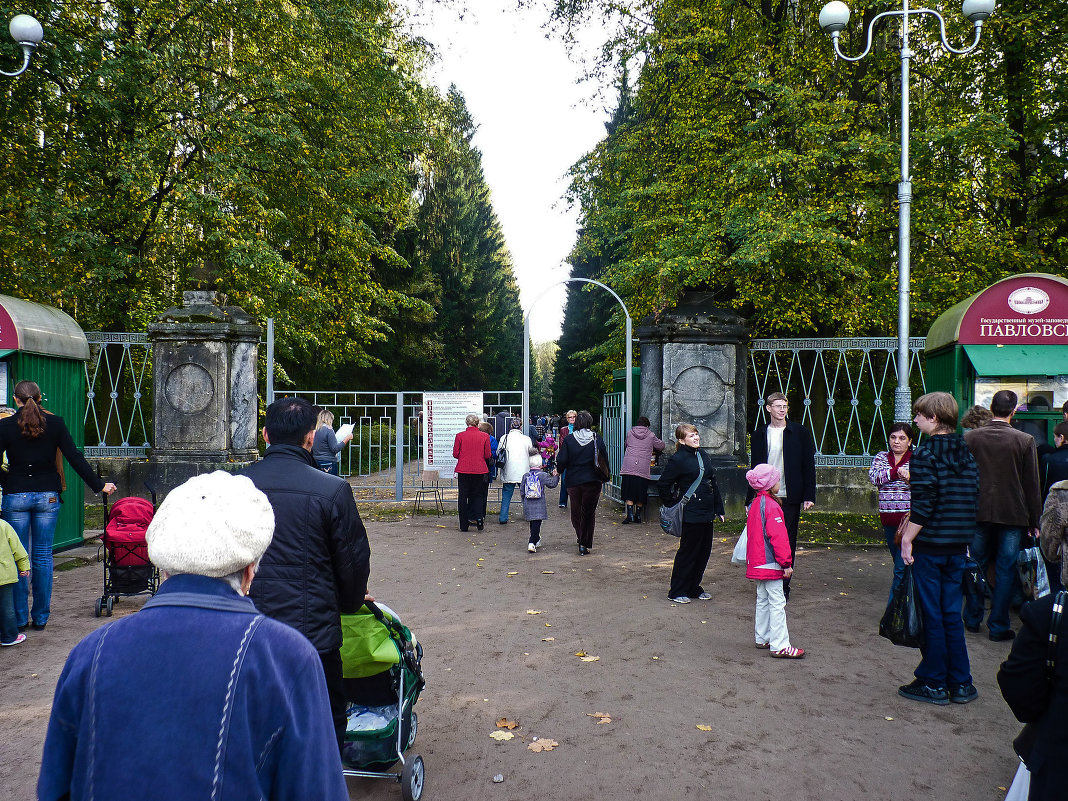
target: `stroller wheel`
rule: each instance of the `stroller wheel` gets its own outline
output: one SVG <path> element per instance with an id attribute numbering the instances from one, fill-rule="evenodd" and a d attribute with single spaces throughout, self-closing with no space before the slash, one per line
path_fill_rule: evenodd
<path id="1" fill-rule="evenodd" d="M 102 609 L 103 605 L 102 600 L 98 598 L 95 603 L 95 607 L 94 612 L 95 617 L 100 617 L 102 613 Z"/>
<path id="2" fill-rule="evenodd" d="M 418 801 L 422 795 L 425 777 L 424 763 L 420 755 L 406 761 L 401 774 L 401 788 L 403 801 Z"/>
<path id="3" fill-rule="evenodd" d="M 113 610 L 114 600 L 115 600 L 113 596 L 108 596 L 106 604 L 106 614 L 108 617 L 112 616 Z"/>

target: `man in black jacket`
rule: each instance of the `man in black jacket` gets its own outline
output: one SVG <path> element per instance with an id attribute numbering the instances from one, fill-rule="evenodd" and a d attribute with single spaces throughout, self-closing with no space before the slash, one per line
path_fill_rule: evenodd
<path id="1" fill-rule="evenodd" d="M 302 398 L 285 398 L 272 403 L 267 409 L 263 435 L 268 447 L 264 457 L 243 472 L 268 497 L 275 515 L 275 535 L 262 560 L 249 594 L 259 611 L 294 627 L 305 635 L 319 653 L 326 679 L 334 725 L 340 748 L 346 728 L 345 700 L 340 649 L 342 643 L 341 614 L 356 612 L 365 600 L 369 570 L 369 544 L 348 481 L 320 471 L 311 456 L 316 418 L 312 405 Z"/>
<path id="2" fill-rule="evenodd" d="M 791 548 L 791 556 L 795 558 L 800 512 L 814 507 L 816 496 L 815 448 L 812 434 L 802 424 L 787 420 L 789 405 L 785 394 L 776 392 L 768 396 L 765 408 L 770 423 L 758 427 L 751 436 L 751 453 L 750 468 L 763 463 L 771 464 L 778 468 L 782 477 L 778 499 L 783 511 Z M 790 592 L 790 579 L 784 579 L 784 593 L 788 600 Z M 747 491 L 746 506 L 750 504 L 755 493 L 751 488 Z"/>

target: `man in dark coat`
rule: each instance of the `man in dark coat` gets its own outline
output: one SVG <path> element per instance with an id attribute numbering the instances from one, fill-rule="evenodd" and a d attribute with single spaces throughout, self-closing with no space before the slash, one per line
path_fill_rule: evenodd
<path id="1" fill-rule="evenodd" d="M 341 747 L 346 727 L 345 700 L 340 649 L 342 643 L 341 614 L 356 612 L 365 600 L 369 570 L 369 544 L 348 482 L 319 470 L 310 454 L 317 419 L 312 406 L 305 399 L 289 397 L 273 402 L 267 409 L 263 436 L 268 445 L 264 458 L 243 471 L 270 500 L 276 519 L 274 539 L 264 555 L 249 594 L 259 611 L 286 623 L 303 633 L 319 653 L 328 689 L 334 726 Z"/>
<path id="2" fill-rule="evenodd" d="M 1013 638 L 1014 632 L 1010 625 L 1010 604 L 1018 582 L 1017 555 L 1026 534 L 1037 538 L 1042 505 L 1035 439 L 1011 426 L 1018 400 L 1017 394 L 1009 390 L 1000 390 L 993 395 L 990 408 L 993 418 L 986 426 L 965 432 L 964 439 L 978 465 L 981 489 L 976 516 L 977 529 L 969 552 L 984 571 L 989 561 L 994 561 L 997 581 L 994 591 L 988 625 L 990 640 L 1005 641 Z M 985 613 L 982 603 L 970 595 L 963 615 L 968 631 L 978 632 Z"/>
<path id="3" fill-rule="evenodd" d="M 1059 481 L 1068 480 L 1068 422 L 1061 422 L 1054 427 L 1054 436 L 1055 450 L 1041 458 L 1041 470 L 1043 489 L 1043 497 L 1048 496 L 1051 486 Z"/>
<path id="4" fill-rule="evenodd" d="M 790 542 L 792 558 L 796 567 L 796 549 L 800 512 L 814 507 L 816 496 L 815 448 L 813 436 L 805 426 L 787 419 L 789 404 L 785 394 L 776 392 L 769 395 L 765 407 L 770 422 L 758 427 L 751 436 L 751 452 L 750 469 L 765 462 L 779 469 L 782 478 L 777 499 L 782 508 Z M 790 592 L 790 579 L 784 579 L 784 593 L 788 600 Z M 745 498 L 747 508 L 755 494 L 750 487 Z"/>

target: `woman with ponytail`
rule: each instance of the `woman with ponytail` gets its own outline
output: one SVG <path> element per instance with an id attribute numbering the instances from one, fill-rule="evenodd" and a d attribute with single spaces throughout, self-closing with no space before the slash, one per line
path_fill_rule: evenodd
<path id="1" fill-rule="evenodd" d="M 16 621 L 21 632 L 31 623 L 34 630 L 43 630 L 49 617 L 53 574 L 52 548 L 55 529 L 61 504 L 62 478 L 58 450 L 93 491 L 111 493 L 116 486 L 98 477 L 77 448 L 62 418 L 43 410 L 40 386 L 31 381 L 20 381 L 14 388 L 16 415 L 0 420 L 0 454 L 7 457 L 8 471 L 4 476 L 0 517 L 14 528 L 30 556 L 31 564 L 30 578 L 20 577 L 15 594 Z M 32 614 L 29 606 L 29 590 L 32 585 Z"/>

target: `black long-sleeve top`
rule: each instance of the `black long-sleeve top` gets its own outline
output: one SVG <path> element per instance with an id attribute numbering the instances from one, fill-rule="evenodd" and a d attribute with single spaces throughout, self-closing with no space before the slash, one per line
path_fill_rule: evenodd
<path id="1" fill-rule="evenodd" d="M 708 455 L 687 445 L 679 444 L 676 452 L 669 460 L 657 484 L 662 502 L 667 505 L 674 505 L 697 479 L 700 470 L 697 458 L 703 459 L 704 465 L 704 476 L 694 495 L 684 508 L 683 523 L 696 523 L 713 521 L 716 516 L 724 514 L 723 502 L 715 477 L 715 473 Z"/>
<path id="2" fill-rule="evenodd" d="M 61 451 L 68 462 L 91 489 L 97 494 L 103 489 L 105 481 L 97 475 L 76 446 L 62 418 L 50 413 L 44 413 L 45 429 L 37 438 L 31 439 L 24 437 L 18 425 L 22 413 L 20 409 L 15 415 L 0 420 L 0 455 L 7 454 L 8 470 L 3 479 L 3 491 L 7 494 L 25 492 L 60 492 L 62 488 L 61 479 L 56 462 L 57 449 Z"/>

